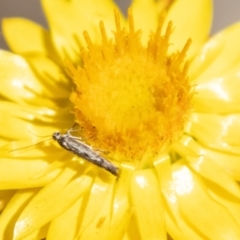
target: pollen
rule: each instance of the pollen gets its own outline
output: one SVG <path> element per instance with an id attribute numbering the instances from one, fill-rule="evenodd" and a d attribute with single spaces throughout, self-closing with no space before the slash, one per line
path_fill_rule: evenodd
<path id="1" fill-rule="evenodd" d="M 164 151 L 170 144 L 181 136 L 185 124 L 188 118 L 191 107 L 192 91 L 187 75 L 188 65 L 184 60 L 191 41 L 187 42 L 183 49 L 175 53 L 168 54 L 172 29 L 171 21 L 164 33 L 162 27 L 164 18 L 160 19 L 158 27 L 155 32 L 151 32 L 147 44 L 141 42 L 141 29 L 135 30 L 133 17 L 130 10 L 128 14 L 128 28 L 121 27 L 119 15 L 116 10 L 115 15 L 116 28 L 111 37 L 107 36 L 103 22 L 100 22 L 101 42 L 97 44 L 93 43 L 87 32 L 83 32 L 88 48 L 81 48 L 81 63 L 76 68 L 72 63 L 66 62 L 67 70 L 76 87 L 69 98 L 74 105 L 74 112 L 76 120 L 82 128 L 81 134 L 94 148 L 106 151 L 118 161 L 140 162 L 147 158 L 152 160 Z"/>

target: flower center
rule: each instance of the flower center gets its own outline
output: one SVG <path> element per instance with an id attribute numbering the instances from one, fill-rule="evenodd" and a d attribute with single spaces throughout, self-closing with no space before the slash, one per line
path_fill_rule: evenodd
<path id="1" fill-rule="evenodd" d="M 141 30 L 135 31 L 132 14 L 129 12 L 129 30 L 120 27 L 119 15 L 115 12 L 116 30 L 113 38 L 108 38 L 102 21 L 100 25 L 102 44 L 93 44 L 86 31 L 84 34 L 88 48 L 82 50 L 82 64 L 76 69 L 71 63 L 67 63 L 68 72 L 76 85 L 76 89 L 72 93 L 70 98 L 74 105 L 76 120 L 82 128 L 82 135 L 93 146 L 98 149 L 108 151 L 111 156 L 120 161 L 135 161 L 144 162 L 144 159 L 154 159 L 173 141 L 177 139 L 181 134 L 191 106 L 191 88 L 187 76 L 187 64 L 183 61 L 190 42 L 186 44 L 182 51 L 168 55 L 169 38 L 172 31 L 171 22 L 165 33 L 161 35 L 162 19 L 155 33 L 151 33 L 146 47 L 141 41 Z"/>

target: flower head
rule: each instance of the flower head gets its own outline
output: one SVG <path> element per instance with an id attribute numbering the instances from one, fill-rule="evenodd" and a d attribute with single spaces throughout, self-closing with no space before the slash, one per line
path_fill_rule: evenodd
<path id="1" fill-rule="evenodd" d="M 70 98 L 74 105 L 74 111 L 77 121 L 82 128 L 86 139 L 90 139 L 91 144 L 114 153 L 114 160 L 141 161 L 149 153 L 148 159 L 154 158 L 163 151 L 164 146 L 177 139 L 182 132 L 191 107 L 191 88 L 186 75 L 187 69 L 184 59 L 189 43 L 181 51 L 168 56 L 169 39 L 172 29 L 170 24 L 163 35 L 160 34 L 163 18 L 160 22 L 156 32 L 151 34 L 146 48 L 142 43 L 140 30 L 134 30 L 134 21 L 130 11 L 129 16 L 129 30 L 121 29 L 119 16 L 116 12 L 116 31 L 113 38 L 107 39 L 105 28 L 101 21 L 100 25 L 102 38 L 102 43 L 98 45 L 93 44 L 87 32 L 84 33 L 88 48 L 81 51 L 82 65 L 76 69 L 72 64 L 68 63 L 69 74 L 76 85 L 76 90 L 72 93 Z"/>
<path id="2" fill-rule="evenodd" d="M 167 1 L 133 1 L 126 20 L 112 1 L 75 1 L 43 0 L 42 4 L 49 22 L 50 31 L 43 30 L 40 26 L 26 20 L 8 19 L 3 22 L 4 35 L 14 53 L 0 51 L 1 77 L 4 90 L 1 90 L 1 113 L 3 117 L 1 130 L 0 189 L 0 239 L 168 239 L 239 239 L 240 188 L 236 180 L 240 180 L 239 149 L 239 97 L 236 89 L 239 83 L 239 50 L 233 45 L 240 33 L 238 23 L 207 41 L 211 15 L 211 1 L 199 0 L 193 4 L 187 0 L 180 0 L 171 4 Z M 84 141 L 92 152 L 98 153 L 120 169 L 120 173 L 117 177 L 87 161 L 61 148 L 47 137 L 39 144 L 39 137 L 61 130 L 67 130 L 76 122 L 81 128 L 74 128 L 71 133 L 76 141 Z M 30 34 L 15 42 L 16 29 Z M 186 8 L 186 4 L 192 5 L 192 10 L 180 15 Z M 72 224 L 66 227 L 66 221 Z"/>

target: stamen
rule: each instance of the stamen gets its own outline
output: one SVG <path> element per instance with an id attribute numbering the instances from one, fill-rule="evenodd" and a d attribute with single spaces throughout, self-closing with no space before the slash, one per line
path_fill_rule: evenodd
<path id="1" fill-rule="evenodd" d="M 134 22 L 133 17 L 132 10 L 130 7 L 128 10 L 128 16 L 129 28 L 129 32 L 130 36 L 132 33 L 133 35 L 135 31 L 134 28 Z"/>
<path id="2" fill-rule="evenodd" d="M 122 31 L 121 30 L 120 15 L 117 9 L 114 10 L 115 21 L 116 31 L 118 32 Z"/>
<path id="3" fill-rule="evenodd" d="M 89 48 L 92 46 L 93 46 L 93 44 L 89 35 L 87 31 L 84 31 L 83 34 L 86 42 Z"/>
<path id="4" fill-rule="evenodd" d="M 103 21 L 100 21 L 99 28 L 100 26 L 101 35 L 102 39 L 102 43 L 103 45 L 107 44 L 108 41 L 105 27 Z"/>
<path id="5" fill-rule="evenodd" d="M 188 39 L 188 40 L 180 53 L 178 59 L 179 62 L 181 62 L 185 59 L 186 55 L 187 52 L 191 44 L 192 40 L 190 39 Z"/>

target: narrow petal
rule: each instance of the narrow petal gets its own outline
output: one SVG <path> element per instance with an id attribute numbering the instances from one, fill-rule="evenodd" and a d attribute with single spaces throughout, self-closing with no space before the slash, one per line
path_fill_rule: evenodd
<path id="1" fill-rule="evenodd" d="M 0 51 L 0 74 L 1 84 L 0 95 L 9 100 L 18 103 L 24 103 L 29 101 L 33 104 L 43 105 L 52 107 L 53 103 L 47 99 L 53 94 L 51 93 L 40 83 L 38 78 L 35 76 L 26 60 L 20 56 L 4 51 Z"/>
<path id="2" fill-rule="evenodd" d="M 223 240 L 227 239 L 236 240 L 240 238 L 240 229 L 236 221 L 232 216 L 230 212 L 223 206 L 219 204 L 210 197 L 205 186 L 203 184 L 186 166 L 179 164 L 175 164 L 173 167 L 173 178 L 177 196 L 179 203 L 180 211 L 183 217 L 206 238 Z"/>
<path id="3" fill-rule="evenodd" d="M 97 235 L 97 239 L 101 240 L 105 240 L 107 235 L 108 230 L 110 227 L 110 220 L 112 212 L 111 206 L 112 202 L 113 194 L 113 187 L 115 179 L 113 176 L 105 175 L 103 178 L 97 177 L 95 179 L 88 197 L 86 202 L 84 201 L 81 214 L 79 217 L 81 222 L 80 227 L 78 231 L 77 239 L 82 239 L 95 240 Z"/>
<path id="4" fill-rule="evenodd" d="M 135 29 L 141 29 L 143 42 L 146 43 L 149 38 L 149 35 L 151 31 L 155 31 L 157 27 L 159 21 L 158 12 L 156 1 L 152 0 L 133 0 L 131 6 L 130 6 L 133 12 L 133 14 Z"/>
<path id="5" fill-rule="evenodd" d="M 84 45 L 85 41 L 83 37 L 83 31 L 87 30 L 94 42 L 100 39 L 100 35 L 98 33 L 98 28 L 100 20 L 103 20 L 107 31 L 107 33 L 111 34 L 111 32 L 114 28 L 114 17 L 113 10 L 118 8 L 117 7 L 112 0 L 101 0 L 95 1 L 91 0 L 87 1 L 60 1 L 56 0 L 50 1 L 46 0 L 42 0 L 42 4 L 51 30 L 53 43 L 62 60 L 66 59 L 66 55 L 73 60 L 76 60 L 77 56 L 76 55 L 79 51 L 79 43 Z M 52 11 L 54 8 L 54 12 Z"/>
<path id="6" fill-rule="evenodd" d="M 122 163 L 121 170 L 121 176 L 116 183 L 115 188 L 115 194 L 113 202 L 113 210 L 111 219 L 111 223 L 110 227 L 106 240 L 122 240 L 129 226 L 129 223 L 132 216 L 133 210 L 130 206 L 130 202 L 128 194 L 129 193 L 130 183 L 133 173 L 134 169 L 130 167 L 123 164 Z"/>
<path id="7" fill-rule="evenodd" d="M 26 240 L 41 239 L 45 239 L 48 231 L 48 224 L 36 230 L 29 235 L 21 239 L 22 240 Z"/>
<path id="8" fill-rule="evenodd" d="M 71 116 L 68 111 L 70 111 L 68 107 L 55 110 L 47 107 L 19 104 L 14 103 L 6 101 L 0 101 L 0 112 L 1 114 L 0 123 L 2 127 L 0 129 L 0 134 L 1 138 L 5 138 L 9 141 L 10 139 L 17 140 L 25 140 L 34 139 L 36 142 L 25 143 L 25 146 L 31 145 L 36 143 L 41 142 L 46 139 L 51 139 L 52 133 L 60 129 L 70 128 L 72 121 Z M 13 150 L 10 146 L 9 150 Z M 39 138 L 43 136 L 46 138 Z M 17 149 L 17 146 L 14 148 Z"/>
<path id="9" fill-rule="evenodd" d="M 226 207 L 226 208 L 232 215 L 240 227 L 240 209 L 239 198 L 235 198 L 230 195 L 221 189 L 213 186 L 213 187 L 208 190 L 208 191 L 213 199 L 220 204 Z"/>
<path id="10" fill-rule="evenodd" d="M 83 198 L 80 198 L 67 210 L 53 220 L 51 221 L 47 235 L 47 239 L 50 240 L 73 240 L 75 239 L 78 227 L 79 221 L 78 221 L 81 210 Z M 66 222 L 70 223 L 71 225 L 66 224 Z"/>
<path id="11" fill-rule="evenodd" d="M 124 236 L 124 240 L 126 239 L 131 240 L 137 239 L 141 240 L 142 238 L 140 234 L 140 233 L 137 221 L 137 216 L 134 214 L 133 214 L 130 220 L 130 221 L 126 235 Z"/>
<path id="12" fill-rule="evenodd" d="M 203 240 L 204 238 L 199 232 L 194 229 L 185 221 L 183 221 L 183 219 L 179 212 L 177 214 L 174 211 L 175 217 L 171 211 L 172 210 L 166 209 L 166 213 L 165 215 L 168 232 L 171 236 L 173 238 L 168 238 L 171 240 L 183 240 L 190 239 L 199 240 Z M 177 220 L 178 218 L 178 224 L 181 220 L 181 223 L 179 224 L 178 225 L 176 221 L 174 221 L 176 216 Z"/>
<path id="13" fill-rule="evenodd" d="M 163 203 L 161 198 L 160 187 L 158 183 L 157 179 L 152 170 L 139 170 L 135 171 L 131 184 L 131 194 L 132 202 L 135 208 L 134 214 L 136 215 L 137 225 L 138 223 L 138 228 L 140 232 L 141 239 L 167 239 L 166 232 L 165 222 L 164 218 Z"/>
<path id="14" fill-rule="evenodd" d="M 59 99 L 60 100 L 64 99 L 66 101 L 67 98 L 69 98 L 69 94 L 71 91 L 71 85 L 69 80 L 66 75 L 66 73 L 62 66 L 59 66 L 57 63 L 50 59 L 43 56 L 37 56 L 35 57 L 29 56 L 26 58 L 33 71 L 38 77 L 39 80 L 44 87 L 48 90 L 51 95 L 51 98 L 55 101 Z"/>
<path id="15" fill-rule="evenodd" d="M 238 134 L 240 131 L 240 114 L 223 115 L 194 113 L 192 115 L 188 125 L 184 131 L 193 137 L 198 141 L 212 149 L 223 152 L 233 154 L 240 154 L 240 134 Z"/>
<path id="16" fill-rule="evenodd" d="M 239 163 L 240 159 L 240 155 L 228 154 L 224 154 L 219 152 L 213 151 L 209 149 L 205 148 L 204 151 L 206 155 L 207 155 L 223 168 L 232 178 L 238 181 L 240 180 L 240 165 Z"/>
<path id="17" fill-rule="evenodd" d="M 30 189 L 18 190 L 9 203 L 7 207 L 4 211 L 0 218 L 0 238 L 3 239 L 13 239 L 13 232 L 15 223 L 21 212 L 26 206 L 32 198 L 39 190 L 38 188 L 36 189 Z M 48 225 L 46 225 L 39 229 L 38 229 L 31 234 L 27 237 L 22 239 L 23 240 L 42 239 L 45 238 L 47 233 L 48 227 Z"/>
<path id="18" fill-rule="evenodd" d="M 13 239 L 13 233 L 14 225 L 17 219 L 21 212 L 27 205 L 31 199 L 39 190 L 40 189 L 35 189 L 19 190 L 11 200 L 1 215 L 0 220 L 0 239 Z"/>
<path id="19" fill-rule="evenodd" d="M 239 63 L 240 48 L 236 47 L 238 44 L 238 40 L 240 37 L 240 23 L 237 23 L 223 30 L 219 33 L 211 38 L 207 43 L 205 43 L 192 62 L 189 71 L 189 75 L 190 79 L 194 81 L 198 84 L 203 83 L 220 76 L 226 72 L 229 71 Z"/>
<path id="20" fill-rule="evenodd" d="M 158 160 L 154 162 L 154 166 L 156 171 L 164 198 L 164 204 L 166 223 L 167 231 L 173 239 L 178 240 L 192 239 L 197 240 L 201 240 L 203 239 L 202 235 L 190 226 L 182 217 L 180 213 L 179 205 L 176 193 L 175 192 L 174 181 L 173 183 L 171 168 L 172 164 L 168 155 L 162 155 Z"/>
<path id="21" fill-rule="evenodd" d="M 6 139 L 0 138 L 0 148 L 9 143 L 9 139 Z"/>
<path id="22" fill-rule="evenodd" d="M 36 174 L 38 174 L 41 169 L 46 168 L 47 164 L 44 160 L 27 160 L 23 159 L 21 160 L 17 160 L 1 159 L 0 161 L 1 165 L 0 172 L 0 189 L 4 190 L 5 189 L 16 189 L 36 187 L 44 186 L 50 182 L 59 174 L 60 170 L 61 169 L 56 169 L 56 170 L 39 178 L 34 178 Z"/>
<path id="23" fill-rule="evenodd" d="M 38 54 L 47 56 L 50 53 L 48 53 L 50 45 L 50 34 L 44 29 L 39 25 L 33 22 L 26 19 L 20 18 L 6 18 L 8 19 L 3 19 L 2 24 L 3 33 L 8 45 L 11 49 L 14 52 L 21 55 Z"/>
<path id="24" fill-rule="evenodd" d="M 29 131 L 33 130 L 34 133 L 37 129 L 33 124 L 20 118 L 12 116 L 10 111 L 6 109 L 2 110 L 7 104 L 5 104 L 3 103 L 0 107 L 2 111 L 1 110 L 2 117 L 1 115 L 0 123 L 2 127 L 0 131 L 0 136 L 7 139 L 15 139 L 13 140 L 27 139 L 33 136 L 28 136 L 31 135 L 29 132 Z M 8 111 L 3 111 L 6 110 Z M 16 111 L 19 112 L 21 111 Z M 42 128 L 44 127 L 39 127 Z"/>
<path id="25" fill-rule="evenodd" d="M 221 192 L 226 194 L 227 193 L 232 195 L 232 197 L 235 197 L 240 199 L 240 189 L 237 183 L 220 167 L 217 163 L 213 161 L 207 156 L 201 156 L 197 158 L 195 157 L 191 157 L 187 156 L 186 159 L 188 160 L 189 164 L 192 168 L 193 169 L 207 180 L 214 184 L 215 188 L 221 189 Z"/>
<path id="26" fill-rule="evenodd" d="M 238 63 L 229 70 L 219 75 L 216 72 L 214 77 L 209 79 L 205 79 L 201 82 L 196 81 L 195 93 L 193 100 L 194 110 L 198 112 L 216 113 L 223 114 L 235 113 L 240 111 L 240 97 L 238 89 L 240 88 L 240 77 L 239 73 L 240 69 L 240 64 Z"/>
<path id="27" fill-rule="evenodd" d="M 57 129 L 50 126 L 44 126 L 44 120 L 49 124 L 49 119 L 47 113 L 51 114 L 52 112 L 51 119 L 55 112 L 50 109 L 40 107 L 30 106 L 26 106 L 17 104 L 9 102 L 1 102 L 0 107 L 1 116 L 0 123 L 2 127 L 0 130 L 0 136 L 5 138 L 17 140 L 24 139 L 30 139 L 35 137 L 34 134 L 39 135 L 45 136 L 49 135 Z M 42 125 L 38 123 L 42 119 Z M 42 141 L 42 139 L 38 141 Z"/>
<path id="28" fill-rule="evenodd" d="M 74 177 L 76 174 L 76 166 L 72 166 L 72 168 L 66 168 L 58 177 L 39 192 L 30 202 L 21 214 L 16 223 L 14 231 L 14 240 L 19 240 L 24 237 L 30 234 L 34 231 L 40 228 L 66 210 L 80 197 L 88 190 L 91 185 L 92 178 L 86 175 L 82 175 L 79 177 Z M 61 200 L 64 199 L 64 201 Z"/>
<path id="29" fill-rule="evenodd" d="M 209 34 L 211 28 L 212 14 L 212 1 L 208 0 L 195 0 L 194 2 L 190 0 L 183 0 L 179 1 L 175 1 L 171 6 L 167 14 L 165 21 L 165 26 L 167 27 L 168 22 L 172 21 L 175 28 L 173 33 L 171 36 L 171 41 L 173 44 L 170 51 L 176 51 L 183 48 L 188 39 L 191 38 L 192 42 L 191 46 L 188 52 L 188 57 L 192 56 L 201 46 L 206 40 Z"/>
<path id="30" fill-rule="evenodd" d="M 0 213 L 1 213 L 11 199 L 16 192 L 16 190 L 0 190 Z"/>
<path id="31" fill-rule="evenodd" d="M 188 137 L 184 136 L 186 137 L 182 137 L 181 141 L 184 146 L 186 146 L 192 155 L 193 156 L 197 157 L 201 156 L 205 156 L 215 162 L 224 169 L 224 171 L 234 179 L 236 180 L 240 180 L 240 165 L 239 163 L 240 159 L 240 155 L 234 154 L 228 154 L 221 152 L 212 150 L 198 143 L 194 140 L 192 138 Z M 181 152 L 181 149 L 179 149 L 179 152 Z"/>

